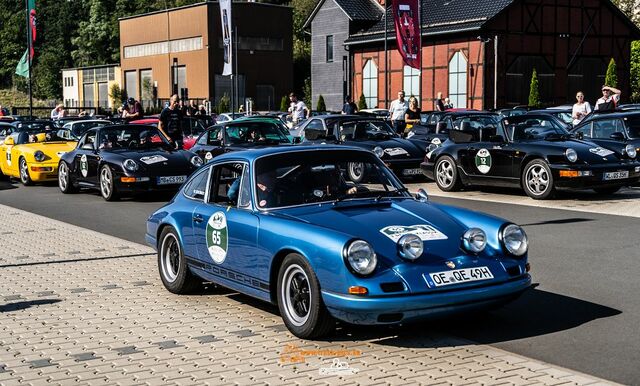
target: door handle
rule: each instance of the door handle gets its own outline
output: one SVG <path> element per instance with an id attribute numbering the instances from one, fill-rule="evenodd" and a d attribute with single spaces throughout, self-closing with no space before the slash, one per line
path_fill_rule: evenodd
<path id="1" fill-rule="evenodd" d="M 193 221 L 197 223 L 199 223 L 203 222 L 203 217 L 201 215 L 197 214 L 193 216 Z"/>

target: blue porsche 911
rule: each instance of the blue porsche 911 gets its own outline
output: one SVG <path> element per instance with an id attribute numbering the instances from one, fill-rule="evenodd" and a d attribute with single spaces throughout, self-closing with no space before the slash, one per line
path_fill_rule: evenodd
<path id="1" fill-rule="evenodd" d="M 285 324 L 294 335 L 303 338 L 313 338 L 331 333 L 336 320 L 365 325 L 407 322 L 435 316 L 496 306 L 514 299 L 532 284 L 527 259 L 528 239 L 522 228 L 505 220 L 476 212 L 430 202 L 422 189 L 413 197 L 397 178 L 373 152 L 353 147 L 322 145 L 296 149 L 270 148 L 224 154 L 194 172 L 170 203 L 157 210 L 148 218 L 146 241 L 158 251 L 159 274 L 164 285 L 172 293 L 187 293 L 206 280 L 278 305 Z M 349 166 L 354 163 L 364 164 L 371 172 L 366 180 L 356 183 L 347 178 Z"/>

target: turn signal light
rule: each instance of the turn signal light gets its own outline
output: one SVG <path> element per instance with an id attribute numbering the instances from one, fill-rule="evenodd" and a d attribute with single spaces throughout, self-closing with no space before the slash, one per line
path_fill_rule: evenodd
<path id="1" fill-rule="evenodd" d="M 529 272 L 531 268 L 530 263 L 526 263 L 525 266 L 526 272 Z"/>
<path id="2" fill-rule="evenodd" d="M 31 166 L 31 170 L 37 172 L 50 172 L 54 169 L 51 167 L 45 167 Z"/>
<path id="3" fill-rule="evenodd" d="M 559 173 L 560 177 L 578 177 L 579 175 L 578 171 L 568 170 L 561 170 Z"/>
<path id="4" fill-rule="evenodd" d="M 354 295 L 366 295 L 368 294 L 368 290 L 366 287 L 356 286 L 352 286 L 348 288 L 348 293 Z"/>
<path id="5" fill-rule="evenodd" d="M 134 177 L 121 177 L 121 182 L 126 183 L 132 183 L 136 182 L 136 178 Z"/>

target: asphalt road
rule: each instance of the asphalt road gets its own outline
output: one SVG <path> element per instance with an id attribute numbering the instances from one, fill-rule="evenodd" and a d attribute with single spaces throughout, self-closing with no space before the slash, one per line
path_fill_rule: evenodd
<path id="1" fill-rule="evenodd" d="M 531 240 L 530 259 L 534 281 L 541 285 L 528 292 L 515 302 L 499 310 L 413 326 L 388 329 L 372 329 L 373 336 L 390 344 L 406 338 L 415 329 L 444 332 L 480 343 L 491 344 L 506 350 L 625 384 L 637 384 L 640 379 L 640 337 L 638 330 L 640 323 L 640 243 L 638 234 L 640 219 L 635 218 L 477 201 L 432 197 L 433 201 L 471 208 L 507 218 L 524 226 Z M 24 188 L 18 184 L 0 181 L 0 203 L 139 243 L 144 243 L 145 220 L 150 213 L 167 201 L 168 197 L 144 201 L 134 200 L 106 203 L 97 193 L 62 195 L 55 185 Z"/>

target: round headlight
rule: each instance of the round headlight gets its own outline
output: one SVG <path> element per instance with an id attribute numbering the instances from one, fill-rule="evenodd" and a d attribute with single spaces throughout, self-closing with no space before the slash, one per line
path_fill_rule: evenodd
<path id="1" fill-rule="evenodd" d="M 34 154 L 34 158 L 37 162 L 41 162 L 45 160 L 45 156 L 43 152 L 38 150 Z"/>
<path id="2" fill-rule="evenodd" d="M 194 166 L 199 167 L 203 165 L 203 161 L 199 156 L 195 156 L 191 158 L 191 162 Z"/>
<path id="3" fill-rule="evenodd" d="M 569 148 L 565 150 L 565 156 L 569 162 L 576 162 L 578 158 L 578 156 L 575 150 L 571 148 Z"/>
<path id="4" fill-rule="evenodd" d="M 519 226 L 512 224 L 505 226 L 502 232 L 502 239 L 504 246 L 509 253 L 515 256 L 523 256 L 528 250 L 528 239 L 526 234 L 524 230 Z"/>
<path id="5" fill-rule="evenodd" d="M 134 160 L 130 159 L 126 159 L 123 163 L 124 168 L 129 171 L 135 171 L 138 169 L 138 165 Z"/>
<path id="6" fill-rule="evenodd" d="M 365 241 L 361 240 L 354 240 L 347 246 L 346 253 L 346 259 L 351 268 L 357 273 L 361 275 L 367 275 L 373 272 L 377 264 L 377 257 L 371 245 Z"/>
<path id="7" fill-rule="evenodd" d="M 629 158 L 636 158 L 637 154 L 636 148 L 632 145 L 628 144 L 630 145 L 626 145 L 625 150 L 625 152 Z"/>
<path id="8" fill-rule="evenodd" d="M 417 235 L 413 234 L 406 234 L 399 239 L 397 243 L 399 249 L 399 253 L 402 258 L 409 260 L 415 260 L 421 256 L 423 252 L 424 248 L 423 241 Z"/>
<path id="9" fill-rule="evenodd" d="M 486 245 L 486 236 L 485 232 L 481 229 L 477 228 L 471 228 L 465 232 L 462 239 L 464 249 L 472 253 L 476 254 L 481 252 L 485 249 Z"/>
<path id="10" fill-rule="evenodd" d="M 384 151 L 381 147 L 377 146 L 372 151 L 380 158 L 384 155 Z"/>

